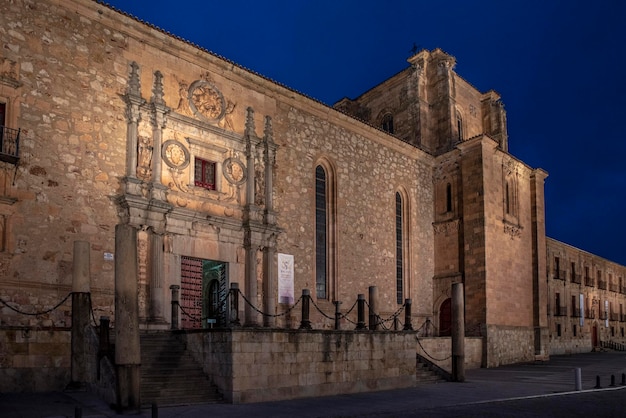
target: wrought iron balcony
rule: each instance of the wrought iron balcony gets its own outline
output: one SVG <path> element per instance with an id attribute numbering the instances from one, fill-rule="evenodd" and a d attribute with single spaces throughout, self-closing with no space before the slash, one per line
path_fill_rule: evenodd
<path id="1" fill-rule="evenodd" d="M 576 318 L 580 317 L 581 313 L 580 309 L 578 308 L 572 308 L 572 312 L 571 316 Z"/>
<path id="2" fill-rule="evenodd" d="M 566 278 L 566 271 L 564 270 L 554 270 L 553 273 L 553 278 L 559 280 L 565 280 Z"/>
<path id="3" fill-rule="evenodd" d="M 619 290 L 619 286 L 616 284 L 611 283 L 610 285 L 609 283 L 609 290 L 613 292 L 618 292 Z"/>
<path id="4" fill-rule="evenodd" d="M 618 321 L 619 319 L 619 314 L 617 313 L 610 313 L 610 318 L 608 318 L 612 321 Z"/>
<path id="5" fill-rule="evenodd" d="M 572 283 L 581 284 L 581 275 L 576 274 L 572 274 L 574 275 L 571 275 L 571 281 Z"/>
<path id="6" fill-rule="evenodd" d="M 598 280 L 598 288 L 604 290 L 608 289 L 607 288 L 607 282 L 604 280 Z"/>
<path id="7" fill-rule="evenodd" d="M 0 161 L 8 162 L 12 164 L 16 164 L 19 159 L 19 145 L 20 129 L 15 129 L 9 128 L 5 126 L 0 126 Z"/>
<path id="8" fill-rule="evenodd" d="M 591 287 L 595 286 L 594 285 L 594 279 L 591 277 L 585 277 L 585 285 Z"/>
<path id="9" fill-rule="evenodd" d="M 608 314 L 606 312 L 602 311 L 599 314 L 599 318 L 600 320 L 604 320 L 608 319 Z"/>

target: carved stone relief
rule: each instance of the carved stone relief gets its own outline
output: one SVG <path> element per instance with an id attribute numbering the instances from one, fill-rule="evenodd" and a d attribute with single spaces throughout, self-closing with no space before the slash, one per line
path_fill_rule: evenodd
<path id="1" fill-rule="evenodd" d="M 153 149 L 152 144 L 152 140 L 150 136 L 144 135 L 138 135 L 138 149 L 137 172 L 137 177 L 145 180 L 149 180 L 151 176 L 151 165 Z"/>
<path id="2" fill-rule="evenodd" d="M 521 226 L 505 222 L 504 225 L 504 232 L 509 235 L 510 235 L 511 239 L 517 238 L 521 237 L 521 231 L 522 227 Z"/>
<path id="3" fill-rule="evenodd" d="M 221 93 L 213 84 L 203 80 L 197 80 L 190 85 L 188 92 L 189 105 L 193 113 L 200 118 L 212 122 L 216 122 L 223 118 L 226 112 L 226 107 L 223 95 Z"/>
<path id="4" fill-rule="evenodd" d="M 185 193 L 189 191 L 184 179 L 184 169 L 190 164 L 190 154 L 186 147 L 185 147 L 179 142 L 175 140 L 168 140 L 163 143 L 162 150 L 162 158 L 168 167 L 168 171 L 170 172 L 173 184 L 168 185 L 173 188 L 176 188 Z"/>
<path id="5" fill-rule="evenodd" d="M 447 235 L 451 233 L 458 232 L 460 227 L 460 219 L 454 219 L 454 220 L 436 223 L 433 223 L 433 226 L 435 235 L 443 234 Z"/>

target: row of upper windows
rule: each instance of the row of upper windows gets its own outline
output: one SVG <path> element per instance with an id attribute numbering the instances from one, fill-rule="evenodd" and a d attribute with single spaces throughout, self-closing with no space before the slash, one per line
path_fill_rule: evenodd
<path id="1" fill-rule="evenodd" d="M 596 274 L 593 278 L 589 266 L 584 266 L 584 277 L 585 285 L 592 286 L 596 285 L 601 289 L 607 289 L 607 280 L 604 279 L 602 270 L 596 270 Z M 621 276 L 615 281 L 612 273 L 608 273 L 608 286 L 610 290 L 617 292 L 626 293 L 626 287 L 625 287 Z M 560 257 L 555 256 L 554 260 L 553 279 L 564 280 L 568 278 L 567 272 L 562 268 Z M 577 269 L 577 262 L 570 262 L 570 272 L 569 277 L 572 282 L 580 284 L 582 283 L 582 278 Z"/>

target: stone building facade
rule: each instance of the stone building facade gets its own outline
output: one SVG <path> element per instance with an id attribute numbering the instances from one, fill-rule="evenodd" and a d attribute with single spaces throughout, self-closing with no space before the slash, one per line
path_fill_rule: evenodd
<path id="1" fill-rule="evenodd" d="M 379 288 L 378 309 L 382 317 L 395 313 L 410 298 L 414 325 L 432 321 L 436 336 L 449 334 L 451 284 L 464 282 L 467 335 L 484 338 L 482 365 L 488 367 L 534 359 L 562 349 L 553 333 L 560 320 L 551 315 L 555 284 L 544 276 L 556 252 L 563 251 L 562 260 L 589 258 L 590 269 L 597 269 L 594 255 L 574 257 L 566 245 L 545 238 L 543 170 L 530 167 L 509 153 L 505 111 L 497 92 L 480 92 L 454 72 L 455 59 L 441 50 L 421 51 L 408 59 L 408 68 L 354 99 L 344 99 L 330 107 L 178 38 L 95 1 L 17 0 L 0 4 L 0 103 L 4 126 L 0 161 L 0 329 L 5 348 L 0 357 L 6 374 L 19 369 L 68 368 L 67 341 L 32 340 L 31 331 L 52 332 L 70 327 L 71 307 L 58 303 L 72 291 L 73 241 L 90 242 L 91 298 L 94 317 L 109 316 L 115 325 L 115 226 L 128 224 L 137 230 L 137 278 L 140 329 L 168 329 L 171 321 L 170 286 L 181 286 L 181 307 L 203 322 L 182 321 L 184 327 L 204 327 L 207 319 L 224 321 L 223 295 L 236 282 L 248 303 L 241 304 L 243 325 L 289 328 L 298 325 L 290 309 L 303 289 L 309 289 L 320 311 L 333 313 L 338 300 L 345 311 L 371 285 Z M 279 260 L 293 260 L 293 297 L 279 292 Z M 332 328 L 333 322 L 314 309 L 312 320 L 316 329 Z M 603 261 L 607 275 L 621 281 L 622 267 Z M 620 306 L 615 292 L 606 294 L 614 310 Z M 562 336 L 569 335 L 569 324 L 561 326 Z"/>
<path id="2" fill-rule="evenodd" d="M 626 318 L 626 267 L 552 239 L 548 238 L 547 272 L 549 293 L 547 309 L 550 320 L 550 354 L 566 354 L 590 351 L 602 343 L 626 344 L 624 332 Z"/>

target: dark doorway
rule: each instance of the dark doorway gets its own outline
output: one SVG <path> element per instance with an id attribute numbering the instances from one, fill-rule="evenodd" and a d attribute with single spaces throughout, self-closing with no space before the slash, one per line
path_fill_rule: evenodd
<path id="1" fill-rule="evenodd" d="M 441 304 L 439 314 L 439 336 L 451 336 L 452 311 L 451 310 L 451 298 L 448 298 Z"/>

